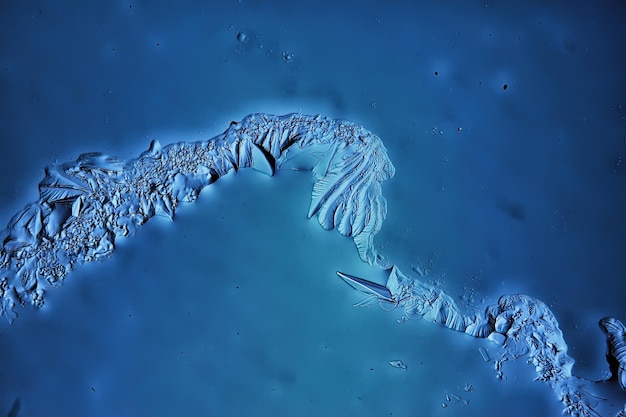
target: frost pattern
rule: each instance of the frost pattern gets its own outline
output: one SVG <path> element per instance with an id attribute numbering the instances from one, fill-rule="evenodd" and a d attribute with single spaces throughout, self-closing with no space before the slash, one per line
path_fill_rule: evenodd
<path id="1" fill-rule="evenodd" d="M 555 316 L 543 302 L 525 295 L 503 295 L 496 305 L 468 315 L 459 308 L 452 297 L 435 287 L 403 274 L 376 254 L 372 238 L 379 231 L 386 216 L 386 202 L 382 194 L 381 182 L 393 177 L 395 170 L 380 139 L 359 125 L 346 121 L 296 114 L 281 116 L 254 113 L 238 123 L 234 121 L 225 132 L 209 140 L 190 143 L 181 142 L 163 147 L 155 141 L 138 158 L 127 161 L 99 153 L 82 154 L 76 161 L 48 168 L 39 186 L 40 198 L 15 215 L 0 236 L 0 313 L 12 322 L 17 317 L 13 306 L 29 304 L 39 307 L 43 305 L 44 288 L 60 286 L 68 273 L 85 262 L 107 258 L 114 251 L 116 237 L 133 235 L 138 227 L 157 214 L 173 219 L 179 203 L 195 201 L 202 189 L 229 172 L 249 167 L 273 176 L 278 169 L 312 170 L 314 182 L 308 217 L 317 216 L 321 226 L 353 238 L 362 261 L 391 269 L 386 288 L 363 279 L 340 273 L 343 278 L 354 282 L 381 301 L 404 309 L 407 318 L 420 318 L 475 337 L 486 338 L 500 346 L 504 353 L 495 364 L 500 376 L 503 362 L 524 357 L 535 367 L 538 379 L 548 383 L 565 406 L 564 412 L 573 416 L 596 416 L 593 398 L 582 388 L 585 382 L 571 374 L 573 362 Z M 622 387 L 626 390 L 626 328 L 618 319 L 606 317 L 599 324 L 607 335 L 608 357 L 611 368 Z M 391 366 L 408 369 L 402 361 L 390 361 Z"/>
<path id="2" fill-rule="evenodd" d="M 325 229 L 337 229 L 342 235 L 352 237 L 362 260 L 372 264 L 377 256 L 373 246 L 373 236 L 379 231 L 386 216 L 386 202 L 382 194 L 381 183 L 394 175 L 394 169 L 379 138 L 359 125 L 345 121 L 294 114 L 279 116 L 253 113 L 239 123 L 233 122 L 225 132 L 209 140 L 191 143 L 178 143 L 162 147 L 156 140 L 138 158 L 126 161 L 100 153 L 83 154 L 76 161 L 45 169 L 45 177 L 39 184 L 40 198 L 15 215 L 0 236 L 0 315 L 4 315 L 12 322 L 15 318 L 14 306 L 29 303 L 38 307 L 43 305 L 44 289 L 61 285 L 68 272 L 87 262 L 106 258 L 114 251 L 116 237 L 133 235 L 138 227 L 157 214 L 173 219 L 179 203 L 195 201 L 202 189 L 229 172 L 251 167 L 272 176 L 278 168 L 313 169 L 314 183 L 309 217 L 318 216 L 319 222 Z"/>
<path id="3" fill-rule="evenodd" d="M 612 317 L 606 317 L 600 320 L 599 324 L 607 336 L 607 353 L 609 360 L 611 371 L 618 381 L 622 390 L 626 391 L 626 326 L 620 321 Z"/>
<path id="4" fill-rule="evenodd" d="M 563 414 L 583 417 L 600 416 L 594 409 L 597 400 L 583 388 L 587 382 L 571 374 L 575 360 L 567 354 L 568 348 L 555 317 L 547 305 L 541 301 L 526 295 L 506 295 L 499 298 L 497 305 L 487 307 L 484 311 L 469 315 L 464 314 L 451 297 L 435 287 L 405 275 L 394 265 L 388 277 L 387 287 L 390 291 L 396 307 L 403 307 L 407 318 L 420 318 L 475 337 L 488 339 L 503 349 L 503 354 L 495 363 L 498 376 L 502 377 L 502 364 L 507 361 L 526 357 L 528 363 L 534 365 L 538 380 L 548 383 L 565 407 Z M 600 326 L 607 333 L 608 358 L 623 390 L 626 376 L 626 328 L 618 319 L 607 317 L 600 320 Z"/>

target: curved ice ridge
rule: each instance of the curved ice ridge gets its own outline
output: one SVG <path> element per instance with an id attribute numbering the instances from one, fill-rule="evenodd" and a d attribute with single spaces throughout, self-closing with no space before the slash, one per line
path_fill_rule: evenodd
<path id="1" fill-rule="evenodd" d="M 568 348 L 555 317 L 547 305 L 541 301 L 526 295 L 505 295 L 499 298 L 497 305 L 489 306 L 483 311 L 470 315 L 464 314 L 452 298 L 436 287 L 403 274 L 397 267 L 393 266 L 390 271 L 386 287 L 388 288 L 395 306 L 403 308 L 407 319 L 420 318 L 478 338 L 486 338 L 504 349 L 501 357 L 494 362 L 499 378 L 503 375 L 501 368 L 504 362 L 521 358 L 527 358 L 528 363 L 534 365 L 538 380 L 548 383 L 565 407 L 562 413 L 574 416 L 600 416 L 594 409 L 597 399 L 583 388 L 588 382 L 571 374 L 575 360 L 567 354 Z M 623 390 L 626 390 L 626 328 L 618 319 L 607 317 L 600 320 L 599 325 L 606 332 L 608 349 L 607 356 L 613 372 Z"/>
<path id="2" fill-rule="evenodd" d="M 618 381 L 623 391 L 626 391 L 626 326 L 620 321 L 612 317 L 606 317 L 600 320 L 599 324 L 607 336 L 607 355 L 611 369 L 611 371 Z"/>
<path id="3" fill-rule="evenodd" d="M 382 194 L 381 183 L 394 175 L 394 169 L 379 138 L 361 126 L 347 121 L 295 114 L 280 116 L 253 113 L 239 123 L 233 122 L 225 132 L 209 140 L 190 143 L 181 142 L 163 147 L 155 141 L 138 158 L 125 161 L 100 153 L 83 154 L 76 161 L 46 168 L 44 179 L 39 184 L 40 199 L 28 205 L 13 217 L 4 231 L 0 232 L 0 315 L 5 315 L 11 322 L 16 316 L 14 305 L 29 303 L 38 307 L 43 305 L 44 289 L 61 285 L 67 273 L 85 262 L 106 258 L 114 251 L 116 237 L 134 235 L 136 228 L 155 215 L 163 215 L 172 219 L 180 202 L 194 202 L 202 189 L 231 171 L 251 167 L 273 176 L 277 168 L 313 169 L 314 183 L 308 218 L 317 214 L 320 224 L 326 229 L 336 228 L 342 235 L 352 237 L 362 260 L 372 264 L 376 257 L 372 238 L 380 229 L 386 215 L 386 202 Z"/>
<path id="4" fill-rule="evenodd" d="M 254 114 L 232 124 L 225 132 L 209 140 L 190 143 L 181 142 L 163 147 L 155 141 L 138 158 L 126 161 L 99 153 L 82 154 L 76 161 L 45 169 L 45 178 L 39 184 L 40 198 L 15 215 L 0 236 L 0 314 L 13 321 L 17 315 L 13 309 L 16 304 L 42 306 L 45 288 L 60 286 L 68 273 L 83 263 L 106 258 L 114 251 L 116 238 L 133 235 L 138 227 L 157 214 L 172 219 L 180 202 L 193 202 L 202 189 L 229 172 L 250 167 L 273 176 L 278 168 L 312 170 L 314 179 L 309 218 L 317 215 L 320 224 L 327 230 L 336 228 L 341 235 L 352 237 L 362 260 L 386 268 L 386 260 L 376 255 L 372 238 L 379 231 L 386 216 L 386 202 L 382 194 L 381 183 L 395 174 L 380 138 L 362 127 L 351 122 L 297 114 L 281 116 Z M 595 416 L 594 401 L 583 388 L 585 381 L 572 375 L 573 359 L 567 353 L 568 348 L 554 315 L 543 302 L 525 295 L 503 295 L 495 305 L 470 315 L 465 314 L 450 296 L 435 287 L 403 274 L 393 265 L 386 287 L 371 283 L 375 294 L 380 300 L 404 308 L 407 318 L 421 318 L 478 338 L 487 338 L 502 347 L 503 354 L 495 363 L 500 377 L 502 362 L 526 356 L 535 367 L 538 379 L 548 383 L 565 406 L 564 412 L 576 416 Z M 626 390 L 626 328 L 618 319 L 604 317 L 599 324 L 607 334 L 608 356 L 612 371 Z"/>

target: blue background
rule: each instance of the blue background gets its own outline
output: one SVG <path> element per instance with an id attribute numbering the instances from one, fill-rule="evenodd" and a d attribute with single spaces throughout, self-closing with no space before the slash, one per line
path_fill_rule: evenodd
<path id="1" fill-rule="evenodd" d="M 501 294 L 524 293 L 545 301 L 556 315 L 576 362 L 574 374 L 594 380 L 608 377 L 604 337 L 596 322 L 607 314 L 625 320 L 626 213 L 626 43 L 624 2 L 379 2 L 225 1 L 221 2 L 64 2 L 4 1 L 0 6 L 0 218 L 6 220 L 37 197 L 44 166 L 75 159 L 82 152 L 100 151 L 126 158 L 136 157 L 155 138 L 163 143 L 208 139 L 251 112 L 319 114 L 359 122 L 382 138 L 397 169 L 396 177 L 383 185 L 389 208 L 388 218 L 376 240 L 379 251 L 407 271 L 428 272 L 422 279 L 438 285 L 468 308 L 492 304 Z M 44 309 L 20 308 L 14 325 L 0 324 L 0 416 L 133 416 L 142 415 L 317 416 L 321 415 L 406 416 L 560 415 L 561 406 L 547 385 L 533 381 L 535 371 L 522 360 L 504 365 L 504 380 L 497 380 L 492 366 L 478 353 L 481 346 L 497 358 L 493 345 L 420 321 L 397 324 L 400 313 L 351 306 L 363 298 L 335 277 L 336 269 L 384 282 L 383 272 L 361 263 L 351 241 L 306 219 L 311 189 L 310 173 L 280 172 L 273 179 L 252 171 L 231 175 L 206 189 L 198 202 L 179 208 L 175 222 L 153 218 L 134 238 L 118 241 L 115 254 L 105 262 L 85 265 L 69 275 L 63 288 L 48 290 Z M 609 403 L 624 404 L 624 394 L 611 391 Z M 388 365 L 399 358 L 408 365 L 407 373 Z"/>

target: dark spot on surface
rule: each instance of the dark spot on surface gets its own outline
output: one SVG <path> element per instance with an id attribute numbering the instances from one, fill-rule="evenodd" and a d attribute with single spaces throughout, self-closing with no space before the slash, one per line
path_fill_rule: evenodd
<path id="1" fill-rule="evenodd" d="M 503 86 L 503 90 L 507 90 L 508 88 L 508 84 L 504 84 Z"/>
<path id="2" fill-rule="evenodd" d="M 513 202 L 504 202 L 500 204 L 500 208 L 510 217 L 515 220 L 522 222 L 526 221 L 526 215 L 525 208 L 522 204 Z"/>
<path id="3" fill-rule="evenodd" d="M 91 387 L 91 389 L 94 393 L 96 391 L 94 387 Z"/>
<path id="4" fill-rule="evenodd" d="M 434 73 L 435 76 L 438 76 L 439 74 L 438 70 L 437 72 L 436 70 Z"/>

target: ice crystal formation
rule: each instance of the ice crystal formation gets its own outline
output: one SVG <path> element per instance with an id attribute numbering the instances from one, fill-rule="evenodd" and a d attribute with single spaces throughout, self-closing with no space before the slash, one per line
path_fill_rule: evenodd
<path id="1" fill-rule="evenodd" d="M 209 140 L 189 143 L 181 142 L 162 147 L 156 140 L 137 158 L 126 161 L 100 153 L 83 154 L 75 161 L 47 168 L 39 187 L 39 200 L 29 204 L 11 219 L 6 229 L 0 233 L 0 313 L 11 322 L 16 318 L 15 305 L 43 306 L 45 289 L 60 286 L 69 272 L 84 263 L 108 257 L 114 251 L 116 238 L 134 235 L 137 228 L 157 214 L 173 218 L 179 203 L 195 201 L 201 190 L 229 172 L 250 167 L 272 176 L 280 168 L 312 170 L 314 183 L 308 217 L 317 217 L 322 227 L 352 238 L 362 261 L 385 267 L 389 266 L 377 257 L 373 241 L 386 216 L 386 202 L 382 194 L 382 182 L 394 176 L 395 170 L 379 137 L 359 125 L 347 121 L 295 114 L 280 116 L 253 113 L 238 123 L 234 121 L 225 132 Z M 459 308 L 452 297 L 437 288 L 406 275 L 393 265 L 386 287 L 344 274 L 339 275 L 384 302 L 403 308 L 408 317 L 418 317 L 477 338 L 487 338 L 502 347 L 505 355 L 495 363 L 498 370 L 503 361 L 524 357 L 536 367 L 537 379 L 547 382 L 565 406 L 564 412 L 574 416 L 597 416 L 580 380 L 571 373 L 573 362 L 555 316 L 543 302 L 525 295 L 503 295 L 496 305 L 468 314 Z M 601 320 L 600 325 L 607 335 L 608 358 L 622 388 L 626 389 L 626 329 L 618 319 L 608 317 Z"/>
<path id="2" fill-rule="evenodd" d="M 252 114 L 239 123 L 233 122 L 224 133 L 210 140 L 191 143 L 178 143 L 163 147 L 155 141 L 138 158 L 126 161 L 100 153 L 83 154 L 75 161 L 46 169 L 44 178 L 39 185 L 39 200 L 28 205 L 11 219 L 7 227 L 0 235 L 0 293 L 2 297 L 0 312 L 11 320 L 15 319 L 14 304 L 42 306 L 45 287 L 61 285 L 68 272 L 87 262 L 107 257 L 114 251 L 116 238 L 134 234 L 137 228 L 156 214 L 173 218 L 179 203 L 195 201 L 202 189 L 231 171 L 251 167 L 271 175 L 279 168 L 313 169 L 314 182 L 309 217 L 317 215 L 320 223 L 325 229 L 336 228 L 342 235 L 353 237 L 361 259 L 372 264 L 376 256 L 372 239 L 379 230 L 386 215 L 386 201 L 382 195 L 381 182 L 393 176 L 394 169 L 379 138 L 359 125 L 349 122 L 294 114 L 283 116 Z"/>

